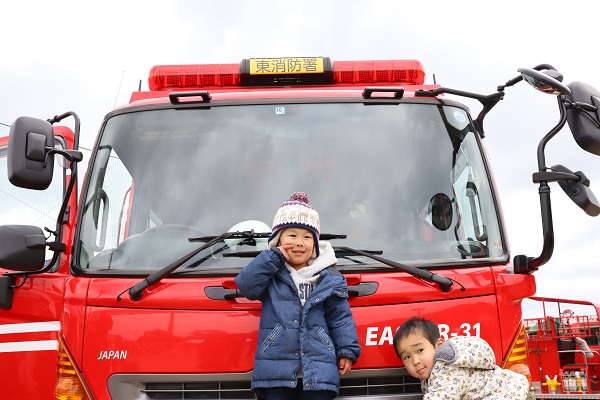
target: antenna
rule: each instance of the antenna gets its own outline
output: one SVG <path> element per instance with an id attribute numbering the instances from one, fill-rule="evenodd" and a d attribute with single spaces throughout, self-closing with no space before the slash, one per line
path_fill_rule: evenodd
<path id="1" fill-rule="evenodd" d="M 125 73 L 125 69 L 122 74 L 122 75 L 117 92 L 114 103 L 113 108 L 117 107 L 116 106 L 117 101 L 121 87 L 123 79 Z"/>

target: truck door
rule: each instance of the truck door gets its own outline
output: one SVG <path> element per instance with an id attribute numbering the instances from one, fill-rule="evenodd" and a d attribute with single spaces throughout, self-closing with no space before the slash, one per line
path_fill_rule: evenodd
<path id="1" fill-rule="evenodd" d="M 10 383 L 3 386 L 3 398 L 18 399 L 53 399 L 53 391 L 56 383 L 57 345 L 63 306 L 65 279 L 68 269 L 67 257 L 62 256 L 62 262 L 57 262 L 49 272 L 26 276 L 16 274 L 12 271 L 0 269 L 0 276 L 11 275 L 15 277 L 14 288 L 4 288 L 14 293 L 9 302 L 3 301 L 0 307 L 0 362 L 3 372 L 3 382 Z M 48 189 L 40 191 L 27 190 L 13 186 L 9 181 L 7 175 L 7 156 L 8 136 L 0 136 L 0 221 L 2 225 L 33 225 L 54 230 L 56 225 L 56 216 L 61 205 L 65 187 L 66 176 L 64 168 L 55 168 L 53 182 Z M 56 135 L 57 145 L 67 148 L 68 138 Z M 47 251 L 46 264 L 50 262 L 53 253 Z M 63 164 L 58 159 L 57 166 Z"/>

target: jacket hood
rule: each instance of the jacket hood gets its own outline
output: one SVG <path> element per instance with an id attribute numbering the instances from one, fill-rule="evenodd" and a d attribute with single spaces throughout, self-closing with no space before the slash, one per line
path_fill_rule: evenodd
<path id="1" fill-rule="evenodd" d="M 494 369 L 496 361 L 495 356 L 492 349 L 485 340 L 477 337 L 468 337 L 461 336 L 451 338 L 439 346 L 436 352 L 434 360 L 436 361 L 440 360 L 460 368 Z"/>

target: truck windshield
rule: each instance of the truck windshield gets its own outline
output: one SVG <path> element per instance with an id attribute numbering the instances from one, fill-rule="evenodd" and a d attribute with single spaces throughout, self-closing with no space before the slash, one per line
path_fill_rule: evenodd
<path id="1" fill-rule="evenodd" d="M 346 239 L 332 239 L 332 245 L 379 252 L 385 258 L 406 263 L 427 266 L 481 265 L 482 261 L 494 262 L 507 255 L 500 231 L 499 216 L 479 140 L 475 135 L 467 112 L 459 107 L 436 104 L 365 105 L 361 103 L 337 103 L 333 104 L 297 104 L 218 106 L 205 109 L 177 109 L 151 110 L 115 115 L 107 121 L 90 172 L 90 179 L 82 206 L 81 227 L 76 243 L 76 266 L 94 272 L 120 270 L 157 270 L 203 244 L 187 240 L 192 237 L 215 236 L 230 231 L 269 232 L 277 207 L 295 191 L 305 191 L 321 217 L 321 233 L 346 235 Z M 211 271 L 242 267 L 250 260 L 236 254 L 267 249 L 266 238 L 251 239 L 227 239 L 204 250 L 180 267 L 179 271 Z M 361 269 L 378 263 L 366 257 L 340 251 L 338 266 Z"/>

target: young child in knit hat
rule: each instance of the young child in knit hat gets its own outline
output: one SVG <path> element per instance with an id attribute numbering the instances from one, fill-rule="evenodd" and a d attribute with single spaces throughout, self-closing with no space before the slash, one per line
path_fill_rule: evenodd
<path id="1" fill-rule="evenodd" d="M 333 248 L 329 242 L 319 242 L 320 216 L 309 204 L 308 196 L 302 192 L 295 192 L 278 210 L 275 216 L 269 243 L 270 249 L 263 251 L 244 268 L 234 280 L 243 295 L 249 299 L 262 301 L 262 307 L 251 387 L 253 391 L 266 400 L 296 399 L 317 400 L 333 399 L 339 392 L 340 375 L 349 371 L 361 353 L 356 330 L 348 301 L 348 290 L 345 277 L 333 267 L 337 262 Z"/>

